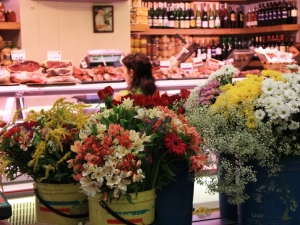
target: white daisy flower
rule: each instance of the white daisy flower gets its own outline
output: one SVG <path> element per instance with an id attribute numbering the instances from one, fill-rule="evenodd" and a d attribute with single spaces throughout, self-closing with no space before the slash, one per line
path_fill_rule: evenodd
<path id="1" fill-rule="evenodd" d="M 287 127 L 291 130 L 295 130 L 299 128 L 299 122 L 291 121 L 289 122 L 291 122 L 289 126 Z"/>
<path id="2" fill-rule="evenodd" d="M 259 120 L 262 120 L 264 118 L 265 114 L 265 112 L 263 110 L 259 109 L 260 110 L 256 110 L 254 113 L 255 117 Z"/>
<path id="3" fill-rule="evenodd" d="M 283 106 L 279 106 L 281 107 L 276 108 L 276 110 L 275 110 L 277 114 L 280 118 L 284 119 L 290 116 L 290 111 L 289 107 Z"/>

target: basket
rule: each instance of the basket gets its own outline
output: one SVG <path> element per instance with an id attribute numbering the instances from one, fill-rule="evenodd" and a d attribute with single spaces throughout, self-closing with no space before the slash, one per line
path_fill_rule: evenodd
<path id="1" fill-rule="evenodd" d="M 265 70 L 271 70 L 278 71 L 282 73 L 289 73 L 293 72 L 286 66 L 289 65 L 294 64 L 292 63 L 280 62 L 276 63 L 266 62 L 262 62 L 262 64 Z"/>

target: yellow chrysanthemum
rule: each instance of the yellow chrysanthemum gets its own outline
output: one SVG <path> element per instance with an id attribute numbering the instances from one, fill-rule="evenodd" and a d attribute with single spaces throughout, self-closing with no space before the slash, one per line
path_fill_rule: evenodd
<path id="1" fill-rule="evenodd" d="M 263 70 L 262 72 L 261 70 L 261 75 L 264 77 L 272 78 L 273 80 L 278 81 L 282 81 L 284 80 L 281 73 L 279 71 L 269 70 Z"/>

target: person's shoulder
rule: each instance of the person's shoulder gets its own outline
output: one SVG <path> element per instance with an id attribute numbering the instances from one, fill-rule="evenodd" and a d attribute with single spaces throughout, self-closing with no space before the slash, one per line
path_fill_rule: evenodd
<path id="1" fill-rule="evenodd" d="M 115 94 L 114 99 L 114 100 L 119 101 L 121 101 L 121 98 L 124 96 L 129 94 L 129 91 L 127 90 L 121 90 Z"/>

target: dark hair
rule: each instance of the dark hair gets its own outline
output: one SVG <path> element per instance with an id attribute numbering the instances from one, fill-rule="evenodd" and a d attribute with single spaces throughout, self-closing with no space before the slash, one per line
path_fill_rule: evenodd
<path id="1" fill-rule="evenodd" d="M 134 94 L 136 89 L 141 89 L 144 95 L 153 95 L 157 88 L 155 84 L 155 79 L 152 74 L 152 64 L 148 57 L 145 54 L 141 53 L 133 53 L 135 54 L 130 54 L 126 56 L 122 59 L 122 63 L 126 66 L 128 70 L 132 69 L 133 72 L 133 76 L 131 84 L 129 84 L 129 91 L 130 91 Z"/>
<path id="2" fill-rule="evenodd" d="M 292 43 L 289 47 L 295 47 L 300 53 L 300 42 L 296 42 Z"/>

